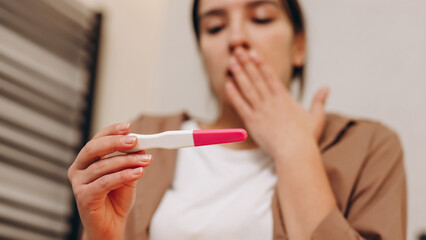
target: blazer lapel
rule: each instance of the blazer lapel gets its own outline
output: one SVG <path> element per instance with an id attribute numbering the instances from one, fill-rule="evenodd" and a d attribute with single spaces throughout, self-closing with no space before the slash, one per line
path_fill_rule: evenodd
<path id="1" fill-rule="evenodd" d="M 327 114 L 326 117 L 326 123 L 325 128 L 319 142 L 319 147 L 322 154 L 324 152 L 335 143 L 340 140 L 340 139 L 348 128 L 355 124 L 355 123 L 356 122 L 349 118 L 334 114 Z"/>

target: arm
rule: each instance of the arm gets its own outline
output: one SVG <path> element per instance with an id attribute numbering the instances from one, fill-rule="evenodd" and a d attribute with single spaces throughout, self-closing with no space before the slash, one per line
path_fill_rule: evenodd
<path id="1" fill-rule="evenodd" d="M 236 110 L 243 120 L 250 133 L 250 137 L 262 148 L 274 158 L 276 166 L 278 194 L 281 204 L 282 214 L 285 218 L 286 228 L 290 239 L 307 239 L 318 224 L 336 205 L 321 159 L 317 143 L 325 124 L 325 115 L 323 109 L 328 89 L 324 89 L 317 94 L 310 112 L 306 111 L 290 94 L 279 78 L 269 66 L 261 61 L 258 57 L 250 56 L 241 47 L 235 50 L 238 61 L 231 59 L 230 68 L 237 83 L 226 82 L 226 89 L 227 95 Z"/>
<path id="2" fill-rule="evenodd" d="M 270 67 L 266 64 L 253 52 L 251 57 L 241 48 L 236 50 L 238 61 L 231 60 L 230 67 L 237 82 L 226 82 L 226 93 L 234 107 L 243 120 L 255 142 L 275 159 L 278 180 L 277 184 L 282 213 L 285 219 L 287 231 L 290 239 L 309 239 L 313 236 L 318 239 L 332 239 L 334 231 L 346 237 L 337 239 L 362 239 L 361 235 L 357 233 L 356 224 L 347 222 L 342 215 L 336 222 L 339 215 L 336 204 L 322 161 L 317 142 L 322 133 L 325 123 L 324 105 L 328 90 L 322 90 L 318 92 L 309 111 L 305 110 L 298 102 L 294 100 L 279 78 Z M 358 211 L 352 210 L 359 213 L 370 210 L 370 202 L 366 201 L 365 206 Z M 379 180 L 369 177 L 371 184 L 378 184 Z M 405 218 L 401 216 L 396 216 L 400 218 L 391 221 L 405 222 Z M 372 191 L 372 196 L 378 197 L 371 188 L 367 186 L 367 190 Z M 366 225 L 372 222 L 367 219 L 361 219 Z M 377 211 L 372 215 L 379 215 L 387 211 Z M 388 223 L 387 218 L 383 218 L 380 222 Z M 399 197 L 396 192 L 390 199 Z M 369 234 L 363 234 L 368 240 Z M 388 159 L 382 156 L 377 159 Z M 362 205 L 357 198 L 357 204 Z M 395 206 L 390 204 L 389 209 Z M 401 230 L 401 225 L 396 224 Z M 387 201 L 381 197 L 381 201 Z M 369 173 L 373 177 L 373 172 Z M 384 175 L 388 176 L 385 171 Z"/>
<path id="3" fill-rule="evenodd" d="M 276 170 L 277 178 L 277 192 L 280 202 L 282 213 L 284 217 L 288 234 L 290 239 L 311 239 L 309 237 L 316 227 L 332 210 L 336 208 L 336 201 L 327 177 L 316 142 L 312 140 L 311 142 L 306 142 L 302 145 L 305 149 L 298 149 L 295 147 L 283 153 L 275 155 Z M 328 240 L 334 238 L 324 238 Z"/>

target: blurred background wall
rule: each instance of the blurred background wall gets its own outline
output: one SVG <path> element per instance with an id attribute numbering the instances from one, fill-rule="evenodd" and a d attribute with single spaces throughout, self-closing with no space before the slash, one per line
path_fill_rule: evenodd
<path id="1" fill-rule="evenodd" d="M 381 121 L 398 132 L 404 145 L 409 195 L 408 239 L 416 239 L 419 233 L 426 230 L 426 93 L 426 2 L 418 0 L 398 1 L 372 0 L 368 1 L 302 0 L 308 27 L 308 51 L 307 82 L 305 98 L 302 103 L 308 107 L 315 90 L 324 85 L 330 86 L 331 92 L 327 105 L 328 111 L 335 112 Z M 143 113 L 168 113 L 180 111 L 185 109 L 194 115 L 207 119 L 214 119 L 215 111 L 207 87 L 205 78 L 195 44 L 190 23 L 190 14 L 191 0 L 132 0 L 124 1 L 88 0 L 84 2 L 95 9 L 103 9 L 105 18 L 99 85 L 96 97 L 94 129 L 98 130 L 114 122 L 128 121 Z"/>
<path id="2" fill-rule="evenodd" d="M 187 0 L 183 1 L 146 0 L 116 1 L 90 0 L 82 2 L 95 9 L 101 9 L 105 14 L 100 61 L 99 82 L 96 93 L 95 119 L 94 124 L 98 129 L 113 122 L 124 121 L 135 118 L 142 113 L 165 114 L 187 109 L 201 117 L 212 119 L 211 113 L 214 108 L 205 93 L 208 92 L 207 83 L 198 56 L 192 31 L 189 27 L 190 19 L 189 10 L 191 2 Z M 195 105 L 194 99 L 198 99 Z"/>

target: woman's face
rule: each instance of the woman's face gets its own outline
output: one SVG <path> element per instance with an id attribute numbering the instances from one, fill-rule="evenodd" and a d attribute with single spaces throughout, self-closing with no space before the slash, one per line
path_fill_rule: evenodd
<path id="1" fill-rule="evenodd" d="M 282 6 L 281 0 L 200 0 L 198 14 L 200 20 L 199 24 L 200 36 L 200 46 L 204 64 L 214 90 L 220 99 L 226 101 L 224 86 L 225 81 L 231 79 L 228 75 L 228 70 L 229 60 L 237 48 L 241 48 L 248 51 L 253 50 L 263 59 L 265 63 L 270 65 L 282 79 L 284 84 L 288 86 L 291 79 L 292 71 L 294 66 L 302 66 L 304 59 L 304 37 L 302 35 L 295 37 L 291 23 Z"/>

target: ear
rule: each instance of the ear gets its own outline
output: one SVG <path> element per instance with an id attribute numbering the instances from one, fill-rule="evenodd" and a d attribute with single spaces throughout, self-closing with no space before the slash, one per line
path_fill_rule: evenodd
<path id="1" fill-rule="evenodd" d="M 295 35 L 294 38 L 292 49 L 293 54 L 292 55 L 292 62 L 293 66 L 298 67 L 300 67 L 304 65 L 306 53 L 306 42 L 305 33 L 299 33 Z"/>

